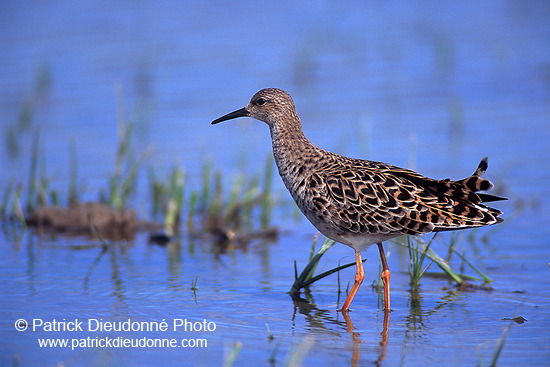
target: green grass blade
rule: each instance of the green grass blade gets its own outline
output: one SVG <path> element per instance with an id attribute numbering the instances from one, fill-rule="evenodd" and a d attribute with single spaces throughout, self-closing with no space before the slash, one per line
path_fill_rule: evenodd
<path id="1" fill-rule="evenodd" d="M 356 265 L 356 261 L 343 265 L 341 265 L 337 267 L 324 272 L 318 275 L 307 280 L 302 284 L 301 285 L 302 288 L 307 286 L 321 279 L 334 273 L 352 266 Z M 365 261 L 367 260 L 363 260 L 363 262 Z"/>
<path id="2" fill-rule="evenodd" d="M 447 274 L 458 284 L 462 283 L 463 280 L 462 277 L 451 268 L 450 265 L 431 249 L 426 250 L 426 256 L 430 259 L 437 265 Z"/>
<path id="3" fill-rule="evenodd" d="M 461 260 L 465 262 L 471 268 L 483 279 L 484 283 L 489 283 L 493 282 L 493 280 L 476 267 L 461 254 L 455 251 L 453 252 L 462 259 Z"/>
<path id="4" fill-rule="evenodd" d="M 292 286 L 290 292 L 291 296 L 298 294 L 300 290 L 305 287 L 306 281 L 308 285 L 309 284 L 314 283 L 310 280 L 313 278 L 313 274 L 323 254 L 336 242 L 325 237 L 325 239 L 319 251 L 311 258 L 309 262 L 297 278 Z M 336 269 L 332 272 L 337 271 Z"/>

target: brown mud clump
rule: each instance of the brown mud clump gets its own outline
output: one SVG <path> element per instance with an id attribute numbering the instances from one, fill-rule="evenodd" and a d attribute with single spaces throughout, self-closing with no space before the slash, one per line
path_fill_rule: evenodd
<path id="1" fill-rule="evenodd" d="M 137 221 L 136 215 L 133 210 L 114 210 L 105 204 L 93 202 L 79 203 L 71 203 L 67 208 L 53 206 L 41 207 L 30 214 L 26 219 L 28 225 L 35 227 L 39 233 L 45 232 L 72 235 L 85 235 L 89 236 L 98 235 L 106 239 L 117 241 L 118 240 L 133 240 L 137 231 L 141 229 L 145 225 Z"/>

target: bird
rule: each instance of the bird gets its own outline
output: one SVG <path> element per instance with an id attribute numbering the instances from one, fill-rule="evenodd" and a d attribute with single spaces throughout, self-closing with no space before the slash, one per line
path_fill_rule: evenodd
<path id="1" fill-rule="evenodd" d="M 426 233 L 480 227 L 502 222 L 501 211 L 483 203 L 507 199 L 478 191 L 492 190 L 494 184 L 481 177 L 488 168 L 488 158 L 483 158 L 472 175 L 464 179 L 453 181 L 449 179 L 436 180 L 423 176 L 415 171 L 380 162 L 346 157 L 320 148 L 306 138 L 292 97 L 282 89 L 268 88 L 256 92 L 245 107 L 212 120 L 211 125 L 241 117 L 250 117 L 266 123 L 270 130 L 274 160 L 283 182 L 300 210 L 318 231 L 328 238 L 352 248 L 355 252 L 356 272 L 353 284 L 340 311 L 347 314 L 351 304 L 364 278 L 364 272 L 361 252 L 372 245 L 377 244 L 382 266 L 381 276 L 384 294 L 384 311 L 390 311 L 390 273 L 382 242 L 403 235 L 420 235 Z"/>

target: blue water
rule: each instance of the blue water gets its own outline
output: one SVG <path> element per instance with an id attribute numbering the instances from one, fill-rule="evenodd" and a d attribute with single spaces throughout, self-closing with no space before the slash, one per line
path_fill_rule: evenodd
<path id="1" fill-rule="evenodd" d="M 412 168 L 434 178 L 462 178 L 472 173 L 481 157 L 490 156 L 488 175 L 508 201 L 494 204 L 505 212 L 504 224 L 466 234 L 462 251 L 493 280 L 493 291 L 458 291 L 444 280 L 426 277 L 422 280 L 419 303 L 412 301 L 408 283 L 406 250 L 391 245 L 392 310 L 385 344 L 379 295 L 369 287 L 377 273 L 377 250 L 366 251 L 366 280 L 351 308 L 352 329 L 338 312 L 337 276 L 327 278 L 313 285 L 309 304 L 294 304 L 286 293 L 294 280 L 293 260 L 305 266 L 315 229 L 304 220 L 290 220 L 290 204 L 272 219 L 282 230 L 277 243 L 253 242 L 246 248 L 215 256 L 210 242 L 192 241 L 184 234 L 179 242 L 166 248 L 148 245 L 145 234 L 102 252 L 101 246 L 87 238 L 42 238 L 28 231 L 18 240 L 8 232 L 0 233 L 0 365 L 49 365 L 221 365 L 238 345 L 235 365 L 464 365 L 488 365 L 499 339 L 510 324 L 500 318 L 522 316 L 529 321 L 510 327 L 498 365 L 545 365 L 550 359 L 549 269 L 550 175 L 550 6 L 543 2 L 492 1 L 443 4 L 438 2 L 382 3 L 346 2 L 280 2 L 198 3 L 170 1 L 112 2 L 61 1 L 37 4 L 27 1 L 4 1 L 0 5 L 0 124 L 2 129 L 0 190 L 12 180 L 27 182 L 33 132 L 40 129 L 40 151 L 51 185 L 65 195 L 68 188 L 71 145 L 75 147 L 82 200 L 95 200 L 107 184 L 107 177 L 115 168 L 117 115 L 122 108 L 127 119 L 136 119 L 137 148 L 152 151 L 145 163 L 161 173 L 178 163 L 185 168 L 190 185 L 200 186 L 200 166 L 209 160 L 230 180 L 245 172 L 260 173 L 271 148 L 267 128 L 262 123 L 243 118 L 212 127 L 209 121 L 245 105 L 253 93 L 264 87 L 280 87 L 293 95 L 307 136 L 319 146 L 346 155 L 383 161 Z M 169 322 L 182 319 L 216 323 L 213 331 L 118 332 L 14 330 L 17 319 Z M 206 348 L 38 348 L 38 338 L 84 339 L 90 337 L 207 339 Z M 352 260 L 351 250 L 337 244 L 320 261 L 324 270 Z M 132 204 L 142 218 L 149 214 L 147 179 L 144 171 Z M 277 200 L 288 203 L 290 199 L 278 179 L 273 183 Z M 7 136 L 13 131 L 18 151 L 9 154 Z M 27 126 L 20 124 L 24 104 L 31 107 Z M 340 273 L 343 286 L 353 279 L 352 268 Z M 445 246 L 439 242 L 437 251 L 445 254 Z"/>

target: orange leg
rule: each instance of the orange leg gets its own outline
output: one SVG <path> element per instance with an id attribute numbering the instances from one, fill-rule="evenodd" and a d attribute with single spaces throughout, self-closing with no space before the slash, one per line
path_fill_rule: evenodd
<path id="1" fill-rule="evenodd" d="M 357 251 L 355 254 L 356 260 L 356 267 L 357 269 L 355 277 L 355 281 L 345 301 L 343 307 L 339 310 L 344 313 L 349 312 L 349 307 L 355 296 L 359 288 L 363 281 L 364 277 L 364 273 L 361 256 L 360 252 Z"/>
<path id="2" fill-rule="evenodd" d="M 383 247 L 381 242 L 377 244 L 379 250 L 382 266 L 381 278 L 382 278 L 384 289 L 384 310 L 389 312 L 390 308 L 390 270 L 388 266 Z"/>

